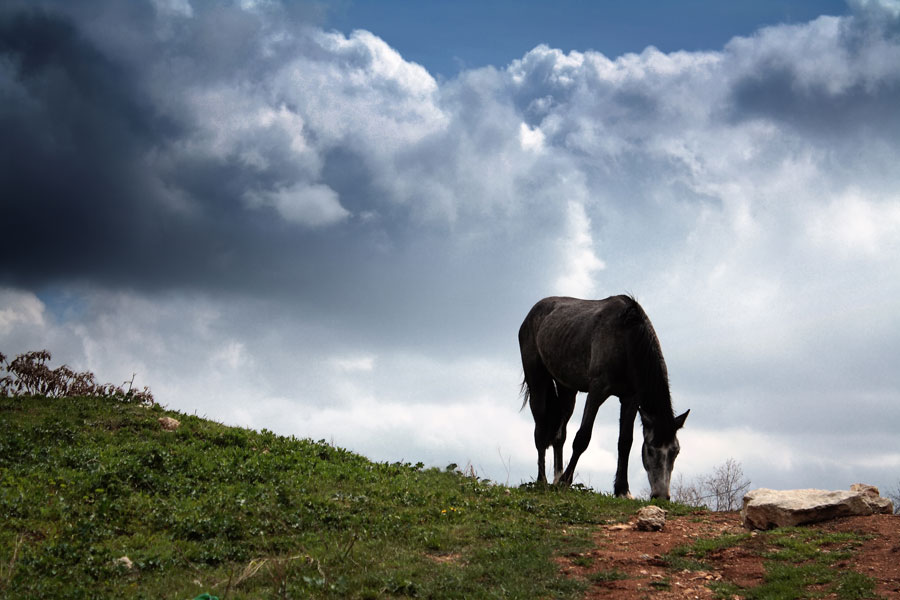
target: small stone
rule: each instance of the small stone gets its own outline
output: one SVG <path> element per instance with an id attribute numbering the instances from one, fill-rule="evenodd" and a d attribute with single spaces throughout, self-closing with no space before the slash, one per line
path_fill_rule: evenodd
<path id="1" fill-rule="evenodd" d="M 158 421 L 163 429 L 167 431 L 174 431 L 180 426 L 180 422 L 174 418 L 168 417 L 159 417 Z"/>
<path id="2" fill-rule="evenodd" d="M 642 508 L 636 513 L 637 519 L 635 523 L 635 529 L 642 531 L 659 531 L 665 526 L 666 518 L 666 511 L 658 506 L 649 505 Z"/>
<path id="3" fill-rule="evenodd" d="M 120 566 L 124 568 L 129 570 L 133 568 L 133 563 L 130 558 L 126 556 L 122 556 L 113 560 L 113 564 L 116 566 Z"/>

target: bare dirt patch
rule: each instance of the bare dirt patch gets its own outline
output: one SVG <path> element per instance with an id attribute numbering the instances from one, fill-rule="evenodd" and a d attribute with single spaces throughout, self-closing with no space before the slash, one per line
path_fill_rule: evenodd
<path id="1" fill-rule="evenodd" d="M 715 595 L 709 586 L 711 582 L 726 581 L 742 587 L 754 587 L 762 583 L 765 571 L 755 534 L 733 546 L 711 552 L 702 558 L 707 570 L 675 569 L 663 557 L 678 546 L 692 545 L 699 539 L 717 538 L 723 535 L 749 533 L 742 527 L 739 514 L 735 512 L 699 513 L 670 519 L 662 531 L 654 532 L 637 531 L 629 524 L 601 526 L 595 531 L 595 549 L 583 554 L 567 556 L 560 560 L 561 569 L 569 576 L 582 578 L 591 583 L 586 597 L 619 600 L 644 599 L 713 599 Z M 876 581 L 876 593 L 885 598 L 897 597 L 900 592 L 900 518 L 892 515 L 875 515 L 866 517 L 850 517 L 808 526 L 828 532 L 854 532 L 868 537 L 855 551 L 851 557 L 837 564 L 835 568 L 851 570 L 867 575 Z"/>

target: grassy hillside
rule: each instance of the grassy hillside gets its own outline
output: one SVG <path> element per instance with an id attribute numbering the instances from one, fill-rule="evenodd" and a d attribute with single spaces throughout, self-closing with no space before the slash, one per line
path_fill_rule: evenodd
<path id="1" fill-rule="evenodd" d="M 640 505 L 579 489 L 563 490 L 533 486 L 511 489 L 453 471 L 425 469 L 421 465 L 376 463 L 329 444 L 228 427 L 203 419 L 136 404 L 93 398 L 0 397 L 0 596 L 78 598 L 192 598 L 207 592 L 222 598 L 373 598 L 377 597 L 488 598 L 577 597 L 583 582 L 560 576 L 555 557 L 589 548 L 588 525 L 626 519 Z M 182 421 L 175 432 L 164 431 L 157 420 L 164 415 Z"/>

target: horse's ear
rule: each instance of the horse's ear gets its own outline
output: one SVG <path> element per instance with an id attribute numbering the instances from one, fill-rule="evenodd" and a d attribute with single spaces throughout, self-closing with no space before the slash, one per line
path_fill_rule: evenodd
<path id="1" fill-rule="evenodd" d="M 684 413 L 675 418 L 675 425 L 677 430 L 683 427 L 686 419 L 690 411 L 690 409 Z"/>

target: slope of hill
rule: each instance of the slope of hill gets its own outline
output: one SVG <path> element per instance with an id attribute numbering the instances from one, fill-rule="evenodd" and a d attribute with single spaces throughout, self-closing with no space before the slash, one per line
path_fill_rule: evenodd
<path id="1" fill-rule="evenodd" d="M 424 469 L 421 464 L 378 463 L 329 444 L 230 427 L 140 403 L 93 398 L 0 397 L 0 598 L 165 598 L 189 600 L 208 593 L 222 600 L 249 598 L 367 598 L 390 597 L 463 598 L 793 598 L 885 598 L 900 593 L 900 518 L 883 515 L 755 534 L 743 531 L 736 513 L 712 513 L 663 502 L 671 517 L 663 532 L 640 532 L 623 523 L 644 503 L 612 498 L 577 486 L 570 489 L 531 485 L 509 489 L 455 469 Z M 162 416 L 182 422 L 174 432 L 163 429 Z"/>
<path id="2" fill-rule="evenodd" d="M 224 426 L 204 419 L 140 405 L 96 398 L 0 397 L 0 596 L 72 598 L 192 598 L 207 592 L 223 599 L 412 596 L 440 598 L 543 597 L 578 597 L 590 583 L 564 574 L 555 558 L 590 549 L 592 525 L 625 520 L 641 503 L 610 498 L 584 489 L 561 490 L 544 486 L 502 487 L 455 470 L 423 469 L 422 465 L 376 463 L 329 444 Z M 166 415 L 182 422 L 176 431 L 164 431 L 158 420 Z"/>

